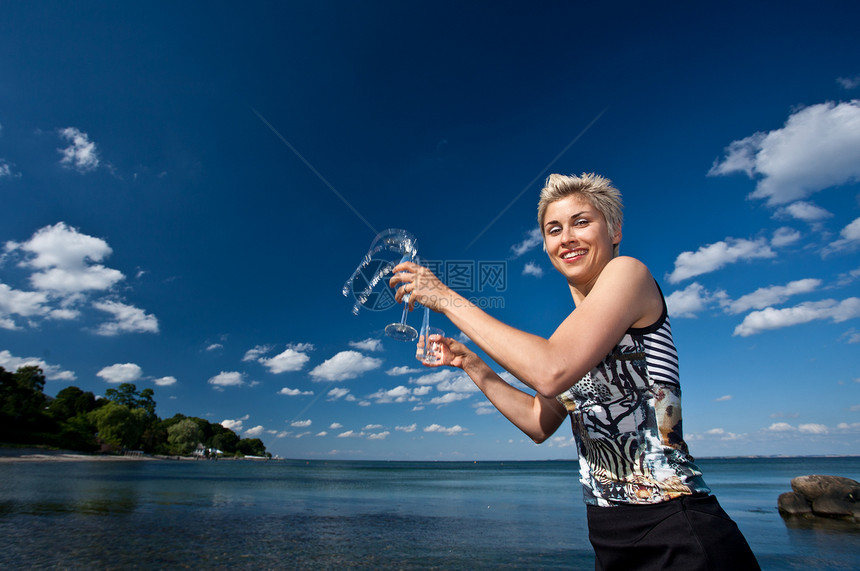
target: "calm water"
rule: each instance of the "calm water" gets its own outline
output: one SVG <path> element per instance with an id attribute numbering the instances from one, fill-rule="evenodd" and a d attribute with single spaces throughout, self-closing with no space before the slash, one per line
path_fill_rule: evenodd
<path id="1" fill-rule="evenodd" d="M 427 568 L 594 569 L 574 462 L 397 463 L 387 462 L 158 462 L 0 463 L 0 569 L 158 569 Z M 860 459 L 807 459 L 701 460 L 708 482 L 743 531 L 765 570 L 860 569 L 860 533 L 830 528 L 787 527 L 776 511 L 776 501 L 794 476 L 814 473 L 840 475 L 860 480 Z"/>

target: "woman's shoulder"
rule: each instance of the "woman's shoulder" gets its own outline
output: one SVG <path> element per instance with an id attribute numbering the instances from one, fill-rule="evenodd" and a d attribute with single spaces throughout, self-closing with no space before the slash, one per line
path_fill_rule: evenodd
<path id="1" fill-rule="evenodd" d="M 645 264 L 638 259 L 628 256 L 619 256 L 612 259 L 605 267 L 604 272 L 608 270 L 613 275 L 619 275 L 629 279 L 634 279 L 653 280 L 652 274 Z"/>

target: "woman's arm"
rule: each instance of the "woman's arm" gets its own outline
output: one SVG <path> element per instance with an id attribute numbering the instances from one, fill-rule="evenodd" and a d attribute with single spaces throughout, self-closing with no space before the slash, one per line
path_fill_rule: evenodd
<path id="1" fill-rule="evenodd" d="M 510 421 L 536 443 L 541 443 L 554 433 L 566 418 L 566 410 L 555 398 L 550 399 L 539 395 L 530 395 L 508 384 L 486 364 L 483 360 L 461 343 L 451 338 L 442 338 L 442 361 L 434 366 L 445 365 L 455 366 L 464 370 L 492 404 Z"/>
<path id="2" fill-rule="evenodd" d="M 410 303 L 417 302 L 445 315 L 496 362 L 509 372 L 543 396 L 550 399 L 570 388 L 607 355 L 631 326 L 649 325 L 658 319 L 662 311 L 662 298 L 648 269 L 640 261 L 627 257 L 619 257 L 609 262 L 588 294 L 548 339 L 513 328 L 492 317 L 446 286 L 427 269 L 408 262 L 395 267 L 396 274 L 391 281 L 392 286 L 403 283 L 396 293 L 398 302 L 406 292 L 411 293 Z"/>

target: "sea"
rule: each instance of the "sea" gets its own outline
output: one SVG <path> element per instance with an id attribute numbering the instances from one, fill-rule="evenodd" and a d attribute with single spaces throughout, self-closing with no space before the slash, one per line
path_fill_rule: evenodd
<path id="1" fill-rule="evenodd" d="M 472 462 L 403 462 L 296 460 L 246 461 L 146 461 L 0 462 L 0 569 L 594 569 L 594 558 L 588 539 L 577 466 L 574 461 Z M 700 459 L 698 463 L 725 510 L 736 520 L 764 570 L 860 570 L 860 532 L 858 526 L 832 522 L 784 522 L 777 510 L 777 497 L 790 489 L 790 479 L 803 474 L 830 474 L 860 480 L 860 457 L 828 458 L 762 458 Z"/>

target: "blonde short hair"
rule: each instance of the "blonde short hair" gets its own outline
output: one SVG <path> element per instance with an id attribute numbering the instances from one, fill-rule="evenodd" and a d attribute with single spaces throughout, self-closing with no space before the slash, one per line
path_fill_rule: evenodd
<path id="1" fill-rule="evenodd" d="M 604 216 L 609 230 L 610 237 L 614 236 L 621 229 L 623 222 L 623 205 L 620 191 L 613 186 L 611 179 L 592 173 L 584 173 L 580 176 L 552 174 L 546 179 L 545 186 L 541 191 L 538 206 L 538 221 L 541 232 L 544 236 L 544 219 L 547 207 L 552 203 L 572 195 L 579 195 Z M 613 255 L 618 256 L 619 245 L 615 243 Z"/>

